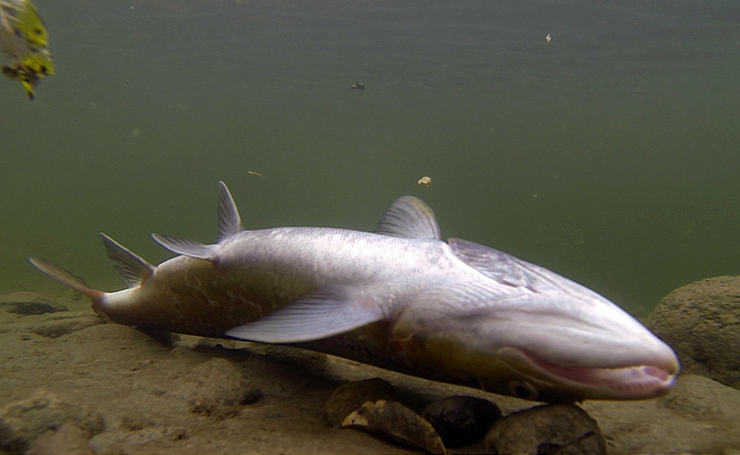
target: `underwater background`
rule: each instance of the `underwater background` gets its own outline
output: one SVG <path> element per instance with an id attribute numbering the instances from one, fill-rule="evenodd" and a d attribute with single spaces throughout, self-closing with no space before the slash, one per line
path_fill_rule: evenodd
<path id="1" fill-rule="evenodd" d="M 62 288 L 31 268 L 25 261 L 31 254 L 51 260 L 105 291 L 123 287 L 106 257 L 96 232 L 103 231 L 154 264 L 171 256 L 147 237 L 152 231 L 208 241 L 216 239 L 216 181 L 225 180 L 235 197 L 246 228 L 292 225 L 333 226 L 371 230 L 387 206 L 401 194 L 417 194 L 435 209 L 444 237 L 455 236 L 482 243 L 546 267 L 598 291 L 632 313 L 645 314 L 671 289 L 704 277 L 740 272 L 740 3 L 735 0 L 679 1 L 483 1 L 75 0 L 35 0 L 49 33 L 57 74 L 42 81 L 32 102 L 15 81 L 0 79 L 0 292 L 28 289 L 57 293 Z M 430 188 L 416 183 L 423 175 L 433 179 Z M 350 89 L 355 80 L 365 84 L 365 90 Z"/>

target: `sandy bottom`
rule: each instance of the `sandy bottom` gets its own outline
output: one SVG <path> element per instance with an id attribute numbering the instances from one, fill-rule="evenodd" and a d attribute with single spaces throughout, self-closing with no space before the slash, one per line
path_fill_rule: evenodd
<path id="1" fill-rule="evenodd" d="M 62 401 L 96 413 L 102 418 L 102 430 L 88 441 L 94 453 L 201 453 L 322 453 L 406 453 L 410 451 L 358 430 L 331 428 L 323 420 L 323 406 L 332 391 L 342 382 L 374 377 L 384 377 L 410 403 L 459 394 L 484 397 L 496 403 L 506 413 L 531 406 L 535 403 L 401 375 L 354 362 L 293 349 L 267 347 L 248 343 L 183 336 L 170 348 L 131 327 L 101 323 L 86 302 L 66 292 L 51 299 L 66 306 L 69 311 L 34 315 L 19 315 L 0 305 L 0 411 L 13 403 L 41 394 L 52 394 Z M 700 376 L 683 375 L 674 391 L 660 399 L 632 402 L 586 402 L 583 407 L 598 422 L 607 441 L 609 453 L 740 453 L 740 392 Z M 480 453 L 482 446 L 457 449 L 453 453 Z"/>

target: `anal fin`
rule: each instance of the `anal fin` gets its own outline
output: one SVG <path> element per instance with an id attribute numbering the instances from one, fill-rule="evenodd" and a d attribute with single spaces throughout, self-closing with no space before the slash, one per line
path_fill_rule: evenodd
<path id="1" fill-rule="evenodd" d="M 227 336 L 245 340 L 269 343 L 297 343 L 326 338 L 346 332 L 383 319 L 387 316 L 373 299 L 360 289 L 354 287 L 337 285 L 328 287 L 318 292 L 310 294 L 271 313 L 257 321 L 234 328 L 226 332 Z"/>

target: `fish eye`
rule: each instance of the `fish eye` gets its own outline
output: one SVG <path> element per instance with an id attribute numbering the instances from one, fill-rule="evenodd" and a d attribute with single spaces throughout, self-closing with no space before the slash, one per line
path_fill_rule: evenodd
<path id="1" fill-rule="evenodd" d="M 523 399 L 532 400 L 536 399 L 538 394 L 536 390 L 533 385 L 528 382 L 524 381 L 513 381 L 509 383 L 509 389 L 513 395 Z"/>

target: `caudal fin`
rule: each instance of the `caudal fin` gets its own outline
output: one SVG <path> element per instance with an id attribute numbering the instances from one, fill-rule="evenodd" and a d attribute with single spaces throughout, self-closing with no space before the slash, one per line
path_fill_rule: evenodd
<path id="1" fill-rule="evenodd" d="M 28 260 L 34 267 L 51 278 L 87 296 L 95 303 L 101 299 L 105 293 L 95 289 L 90 288 L 83 280 L 67 271 L 57 266 L 39 258 L 31 257 Z"/>

